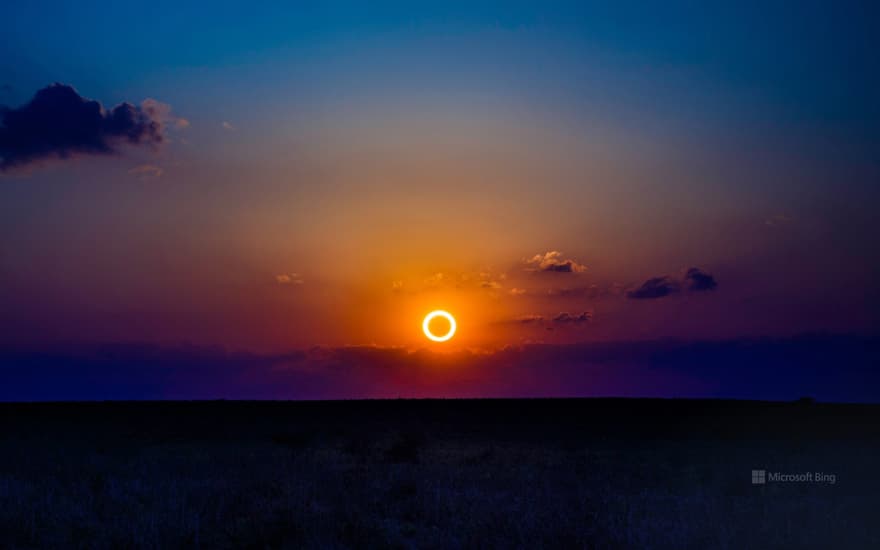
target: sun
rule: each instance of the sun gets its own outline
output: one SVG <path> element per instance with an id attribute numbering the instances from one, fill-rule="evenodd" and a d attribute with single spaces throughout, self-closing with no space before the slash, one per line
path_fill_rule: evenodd
<path id="1" fill-rule="evenodd" d="M 437 342 L 444 342 L 450 340 L 456 332 L 456 322 L 453 316 L 445 310 L 434 310 L 426 315 L 422 324 L 423 331 L 426 337 L 431 340 Z M 449 329 L 445 334 L 437 336 L 430 329 L 430 322 L 437 317 L 441 317 L 447 320 L 449 324 Z"/>

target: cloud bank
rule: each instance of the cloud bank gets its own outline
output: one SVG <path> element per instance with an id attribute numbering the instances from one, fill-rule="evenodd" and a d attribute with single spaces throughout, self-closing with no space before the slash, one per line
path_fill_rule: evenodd
<path id="1" fill-rule="evenodd" d="M 459 351 L 450 353 L 375 347 L 318 348 L 271 355 L 186 346 L 168 347 L 140 344 L 116 344 L 81 349 L 26 351 L 0 350 L 0 400 L 181 399 L 326 399 L 424 397 L 535 397 L 560 396 L 711 397 L 788 400 L 810 395 L 822 401 L 880 402 L 880 339 L 855 335 L 804 335 L 790 338 L 684 342 L 678 341 L 636 341 L 511 347 L 492 352 Z"/>

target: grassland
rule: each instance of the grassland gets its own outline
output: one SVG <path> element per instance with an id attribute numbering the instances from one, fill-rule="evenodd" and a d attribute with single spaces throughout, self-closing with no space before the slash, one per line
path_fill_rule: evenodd
<path id="1" fill-rule="evenodd" d="M 163 402 L 0 404 L 0 545 L 7 547 L 158 548 L 192 547 L 425 548 L 567 548 L 571 547 L 716 548 L 880 547 L 880 527 L 876 521 L 876 499 L 880 491 L 880 406 L 730 401 L 585 399 L 581 400 L 423 400 L 316 402 Z M 750 483 L 752 469 L 783 472 L 819 472 L 835 474 L 836 483 Z"/>

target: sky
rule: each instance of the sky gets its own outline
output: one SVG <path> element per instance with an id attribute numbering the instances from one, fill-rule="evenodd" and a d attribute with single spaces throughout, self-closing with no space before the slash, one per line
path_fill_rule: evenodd
<path id="1" fill-rule="evenodd" d="M 375 2 L 191 3 L 117 2 L 10 4 L 0 25 L 0 374 L 8 377 L 3 400 L 223 397 L 294 398 L 577 395 L 793 397 L 806 392 L 838 400 L 880 400 L 880 391 L 863 388 L 874 374 L 880 308 L 877 204 L 880 197 L 880 81 L 878 7 L 867 2 L 739 2 L 717 7 L 694 3 Z M 422 318 L 436 308 L 454 314 L 458 331 L 447 343 L 430 342 L 422 332 Z M 754 352 L 739 375 L 725 366 L 743 345 Z M 743 375 L 772 378 L 763 391 L 741 385 Z"/>

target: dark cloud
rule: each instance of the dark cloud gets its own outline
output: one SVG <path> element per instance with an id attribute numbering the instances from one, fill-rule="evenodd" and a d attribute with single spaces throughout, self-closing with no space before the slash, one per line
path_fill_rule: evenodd
<path id="1" fill-rule="evenodd" d="M 571 314 L 567 312 L 562 312 L 553 318 L 553 323 L 568 324 L 579 324 L 591 321 L 592 317 L 592 313 L 586 311 L 579 314 Z"/>
<path id="2" fill-rule="evenodd" d="M 142 343 L 116 343 L 59 350 L 20 351 L 0 350 L 0 379 L 5 380 L 0 390 L 0 401 L 19 400 L 187 399 L 202 399 L 241 396 L 268 397 L 266 385 L 277 381 L 271 373 L 277 368 L 300 361 L 306 356 L 304 351 L 268 355 L 245 352 L 230 352 L 217 347 L 179 346 L 167 347 Z M 290 383 L 309 387 L 307 373 L 289 376 Z"/>
<path id="3" fill-rule="evenodd" d="M 171 121 L 181 128 L 187 124 L 186 120 L 170 117 L 170 107 L 149 99 L 139 107 L 126 102 L 107 110 L 98 102 L 81 97 L 71 85 L 53 84 L 36 92 L 31 101 L 17 108 L 0 107 L 0 172 L 52 158 L 68 158 L 78 155 L 99 155 L 116 153 L 120 145 L 139 145 L 155 147 L 166 140 L 164 130 L 166 122 Z"/>
<path id="4" fill-rule="evenodd" d="M 654 299 L 664 297 L 678 292 L 683 289 L 687 291 L 701 291 L 714 290 L 718 285 L 713 276 L 695 267 L 691 267 L 680 280 L 667 276 L 655 277 L 647 280 L 639 287 L 626 293 L 627 297 L 634 299 Z"/>
<path id="5" fill-rule="evenodd" d="M 530 345 L 505 348 L 492 352 L 467 351 L 443 352 L 374 347 L 316 348 L 282 354 L 259 354 L 210 348 L 120 344 L 79 349 L 16 351 L 0 348 L 0 401 L 134 399 L 317 399 L 435 397 L 641 396 L 646 397 L 721 397 L 787 400 L 809 395 L 823 401 L 880 401 L 880 342 L 877 338 L 854 335 L 805 335 L 791 338 L 685 342 L 675 341 L 594 342 L 570 345 Z"/>
<path id="6" fill-rule="evenodd" d="M 679 283 L 667 276 L 662 276 L 649 279 L 636 289 L 627 292 L 627 297 L 634 299 L 654 299 L 666 296 L 679 291 Z"/>
<path id="7" fill-rule="evenodd" d="M 691 291 L 699 291 L 714 290 L 717 286 L 717 282 L 711 274 L 706 273 L 695 267 L 690 269 L 686 272 L 685 279 L 685 287 Z"/>
<path id="8" fill-rule="evenodd" d="M 574 272 L 573 265 L 572 261 L 568 260 L 560 263 L 552 264 L 547 266 L 542 270 L 547 271 L 554 272 L 569 273 Z"/>
<path id="9" fill-rule="evenodd" d="M 561 312 L 553 317 L 549 318 L 539 314 L 529 314 L 519 315 L 500 322 L 499 324 L 514 325 L 537 325 L 541 326 L 554 325 L 577 325 L 588 322 L 592 320 L 592 312 L 585 311 L 579 314 L 572 314 L 568 312 Z M 552 331 L 552 326 L 547 328 Z"/>
<path id="10" fill-rule="evenodd" d="M 514 323 L 521 324 L 528 324 L 541 323 L 545 320 L 544 316 L 536 314 L 526 314 L 524 315 L 520 315 L 513 318 L 510 321 Z"/>

